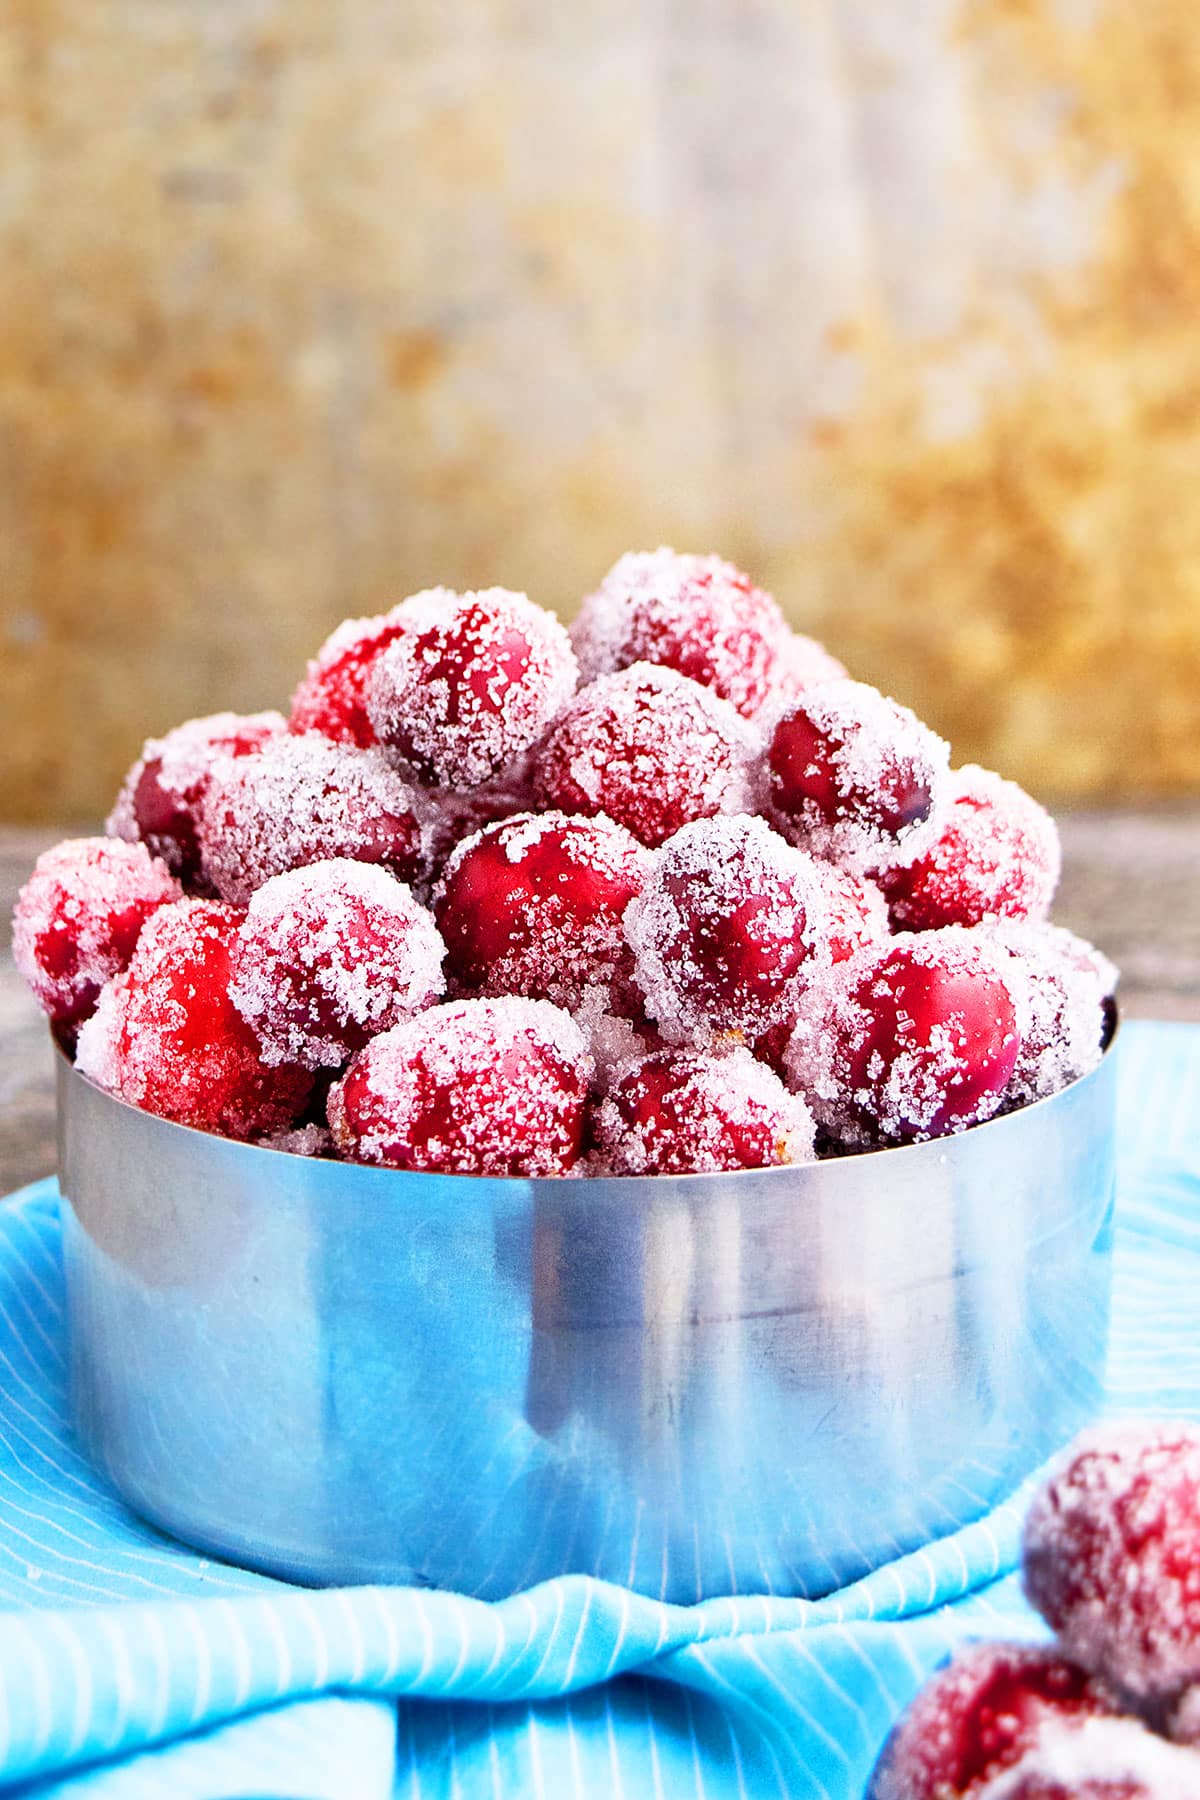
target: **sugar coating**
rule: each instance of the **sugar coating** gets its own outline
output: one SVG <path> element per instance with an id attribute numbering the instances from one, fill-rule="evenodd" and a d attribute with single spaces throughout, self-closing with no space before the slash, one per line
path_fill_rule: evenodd
<path id="1" fill-rule="evenodd" d="M 777 1076 L 742 1047 L 720 1057 L 682 1050 L 664 1050 L 633 1061 L 615 1074 L 608 1094 L 593 1110 L 593 1132 L 600 1159 L 612 1174 L 634 1176 L 725 1171 L 799 1163 L 814 1159 L 814 1121 L 803 1101 L 789 1093 Z"/>
<path id="2" fill-rule="evenodd" d="M 444 991 L 444 945 L 431 914 L 415 900 L 410 889 L 380 866 L 336 858 L 307 865 L 271 878 L 253 894 L 232 951 L 231 1000 L 259 1038 L 265 1063 L 298 1062 L 309 1068 L 339 1067 L 366 1041 L 433 1003 Z"/>
<path id="3" fill-rule="evenodd" d="M 1036 1498 L 1027 1519 L 1023 1548 L 1025 1589 L 1030 1600 L 1058 1633 L 1066 1653 L 1139 1699 L 1171 1699 L 1200 1677 L 1200 1427 L 1173 1421 L 1104 1424 L 1080 1435 Z"/>
<path id="4" fill-rule="evenodd" d="M 213 771 L 201 809 L 199 840 L 205 869 L 222 899 L 245 905 L 256 889 L 273 876 L 319 860 L 338 857 L 384 864 L 406 879 L 419 872 L 421 843 L 417 800 L 408 784 L 379 752 L 332 743 L 316 735 L 273 737 L 256 755 L 220 761 Z"/>
<path id="5" fill-rule="evenodd" d="M 1167 1734 L 1174 1742 L 1200 1749 L 1200 1683 L 1186 1689 L 1171 1711 L 1167 1726 Z"/>
<path id="6" fill-rule="evenodd" d="M 826 959 L 827 919 L 822 872 L 810 857 L 790 846 L 760 818 L 740 815 L 699 820 L 683 827 L 662 848 L 642 892 L 625 913 L 624 928 L 635 957 L 635 976 L 648 1012 L 668 1040 L 710 1048 L 738 1033 L 753 1038 L 795 1015 L 803 987 L 812 979 L 814 963 Z"/>
<path id="7" fill-rule="evenodd" d="M 311 1123 L 291 1130 L 278 1132 L 258 1139 L 259 1146 L 288 1154 L 325 1159 L 333 1158 L 336 1154 L 332 1134 L 327 1126 Z"/>
<path id="8" fill-rule="evenodd" d="M 792 842 L 860 873 L 908 862 L 935 843 L 948 789 L 950 746 L 912 712 L 867 684 L 844 679 L 824 681 L 806 691 L 774 720 L 768 760 L 770 796 Z M 804 723 L 818 735 L 819 748 L 805 766 L 799 768 L 786 753 L 790 735 Z"/>
<path id="9" fill-rule="evenodd" d="M 821 682 L 846 678 L 848 673 L 844 665 L 817 640 L 799 633 L 788 631 L 777 647 L 771 674 L 771 688 L 763 707 L 763 715 L 778 715 L 779 711 Z"/>
<path id="10" fill-rule="evenodd" d="M 608 1093 L 613 1082 L 628 1065 L 663 1047 L 663 1041 L 654 1027 L 642 1018 L 636 1021 L 625 1013 L 611 1011 L 609 992 L 602 987 L 594 986 L 586 990 L 579 1005 L 572 1010 L 572 1016 L 583 1034 L 594 1062 L 593 1091 L 600 1098 Z"/>
<path id="11" fill-rule="evenodd" d="M 494 779 L 464 792 L 442 787 L 418 790 L 421 803 L 423 876 L 419 887 L 422 899 L 430 898 L 454 848 L 492 823 L 529 810 L 533 801 L 531 758 L 527 753 Z"/>
<path id="12" fill-rule="evenodd" d="M 365 689 L 375 658 L 407 628 L 406 601 L 383 614 L 343 621 L 323 643 L 293 695 L 288 726 L 293 733 L 316 732 L 331 739 L 369 749 L 378 741 L 366 711 Z"/>
<path id="13" fill-rule="evenodd" d="M 1000 1109 L 1020 1045 L 1010 958 L 982 933 L 951 928 L 934 933 L 898 934 L 830 966 L 818 967 L 802 993 L 796 1025 L 783 1059 L 788 1085 L 805 1096 L 818 1122 L 841 1143 L 857 1147 L 927 1139 L 983 1121 Z"/>
<path id="14" fill-rule="evenodd" d="M 1017 978 L 1013 985 L 1021 1043 L 1008 1094 L 1008 1099 L 1022 1105 L 1053 1094 L 1097 1065 L 1102 1054 L 1108 962 L 1093 947 L 1064 928 L 1041 921 L 1002 920 L 982 929 L 1015 960 Z"/>
<path id="15" fill-rule="evenodd" d="M 880 876 L 896 929 L 926 930 L 953 924 L 973 925 L 995 917 L 1044 919 L 1049 910 L 1062 868 L 1058 831 L 1050 815 L 1018 785 L 976 765 L 967 765 L 951 774 L 951 787 L 936 844 L 905 866 L 886 869 Z"/>
<path id="16" fill-rule="evenodd" d="M 762 706 L 770 690 L 780 645 L 789 633 L 776 602 L 733 565 L 714 555 L 681 554 L 662 546 L 655 552 L 625 553 L 605 577 L 597 591 L 585 599 L 570 631 L 584 683 L 639 662 L 668 666 L 713 690 L 748 718 Z"/>
<path id="17" fill-rule="evenodd" d="M 568 1014 L 547 1002 L 512 997 L 464 1000 L 435 1007 L 371 1041 L 329 1093 L 328 1118 L 337 1146 L 361 1162 L 435 1172 L 503 1176 L 551 1176 L 568 1174 L 582 1153 L 585 1104 L 594 1065 L 581 1031 Z"/>
<path id="18" fill-rule="evenodd" d="M 153 859 L 145 845 L 107 838 L 67 840 L 39 855 L 33 872 L 20 891 L 13 914 L 13 955 L 16 966 L 47 1016 L 62 1024 L 81 1019 L 91 1011 L 104 984 L 128 964 L 144 922 L 157 908 L 180 898 L 180 887 L 163 862 Z"/>
<path id="19" fill-rule="evenodd" d="M 449 969 L 466 990 L 544 998 L 573 1012 L 582 1005 L 589 990 L 596 989 L 609 1007 L 619 1003 L 630 991 L 634 963 L 621 926 L 625 907 L 644 885 L 652 856 L 628 831 L 603 815 L 588 819 L 553 811 L 540 814 L 526 812 L 488 826 L 458 845 L 447 863 L 434 897 L 434 910 L 447 942 Z"/>
<path id="20" fill-rule="evenodd" d="M 235 909 L 217 902 L 193 898 L 158 908 L 143 928 L 129 966 L 105 987 L 94 1015 L 80 1031 L 75 1064 L 89 1078 L 137 1106 L 185 1124 L 242 1140 L 289 1128 L 304 1107 L 313 1083 L 308 1071 L 290 1066 L 269 1067 L 263 1062 L 257 1038 L 232 1005 L 228 992 L 231 946 L 242 915 Z"/>
<path id="21" fill-rule="evenodd" d="M 406 630 L 376 658 L 367 683 L 367 712 L 380 741 L 412 766 L 421 780 L 461 790 L 472 788 L 498 775 L 533 746 L 575 691 L 579 672 L 567 632 L 555 615 L 516 592 L 495 588 L 460 595 L 444 589 L 429 590 L 404 602 Z"/>
<path id="22" fill-rule="evenodd" d="M 1036 1744 L 1019 1762 L 972 1794 L 972 1800 L 1200 1800 L 1200 1757 L 1165 1741 L 1133 1717 L 1094 1717 L 1075 1726 L 1053 1721 L 1046 1723 Z"/>
<path id="23" fill-rule="evenodd" d="M 830 961 L 840 961 L 869 944 L 888 938 L 890 931 L 887 903 L 878 885 L 868 877 L 859 876 L 828 861 L 819 861 L 814 868 L 824 891 L 826 919 L 826 948 Z"/>
<path id="24" fill-rule="evenodd" d="M 595 681 L 575 695 L 534 756 L 535 795 L 542 806 L 585 815 L 606 814 L 653 848 L 691 820 L 745 809 L 750 799 L 750 764 L 760 741 L 731 706 L 713 692 L 673 670 L 641 662 Z"/>

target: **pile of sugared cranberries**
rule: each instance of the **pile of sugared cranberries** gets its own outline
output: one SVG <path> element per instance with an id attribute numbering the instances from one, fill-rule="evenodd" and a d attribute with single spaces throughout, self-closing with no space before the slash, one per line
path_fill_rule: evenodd
<path id="1" fill-rule="evenodd" d="M 1058 1637 L 1052 1647 L 978 1643 L 958 1653 L 916 1698 L 889 1738 L 868 1790 L 868 1800 L 1200 1800 L 1200 1723 L 1195 1702 L 1200 1680 L 1200 1428 L 1180 1423 L 1118 1424 L 1091 1429 L 1078 1439 L 1038 1493 L 1027 1518 L 1023 1547 L 1025 1593 Z"/>
<path id="2" fill-rule="evenodd" d="M 66 842 L 42 858 L 17 903 L 16 961 L 82 1071 L 127 1101 L 181 1123 L 280 1149 L 432 1172 L 521 1176 L 682 1174 L 761 1168 L 930 1139 L 1046 1097 L 1096 1065 L 1111 1017 L 1115 970 L 1097 950 L 1047 921 L 1060 861 L 1054 821 L 1017 786 L 974 766 L 951 770 L 949 747 L 908 709 L 856 680 L 820 645 L 789 630 L 774 599 L 722 559 L 661 550 L 623 556 L 583 604 L 570 634 L 553 614 L 510 589 L 423 590 L 381 614 L 339 625 L 308 665 L 289 712 L 197 718 L 148 743 L 123 784 L 104 838 Z"/>

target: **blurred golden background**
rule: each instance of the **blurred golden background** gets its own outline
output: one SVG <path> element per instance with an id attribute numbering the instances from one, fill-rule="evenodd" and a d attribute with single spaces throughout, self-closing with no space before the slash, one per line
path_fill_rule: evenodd
<path id="1" fill-rule="evenodd" d="M 98 816 L 144 735 L 198 712 L 281 703 L 328 628 L 429 583 L 515 585 L 567 613 L 624 547 L 717 548 L 777 593 L 794 622 L 951 735 L 958 758 L 988 761 L 1051 799 L 1166 794 L 1200 790 L 1200 11 L 1191 0 L 583 0 L 209 0 L 4 0 L 0 5 L 0 817 L 27 821 Z"/>

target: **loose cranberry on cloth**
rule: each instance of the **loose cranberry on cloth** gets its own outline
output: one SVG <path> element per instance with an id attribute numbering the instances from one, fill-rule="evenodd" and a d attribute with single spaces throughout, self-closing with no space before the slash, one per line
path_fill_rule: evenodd
<path id="1" fill-rule="evenodd" d="M 328 1117 L 339 1150 L 359 1161 L 437 1173 L 506 1176 L 551 1176 L 569 1173 L 581 1156 L 592 1061 L 583 1034 L 567 1013 L 545 1001 L 507 998 L 466 1000 L 436 1007 L 370 1041 L 329 1095 Z"/>
<path id="2" fill-rule="evenodd" d="M 812 1160 L 814 1124 L 805 1104 L 786 1089 L 775 1073 L 741 1048 L 719 1058 L 676 1049 L 658 1052 L 625 1066 L 593 1113 L 593 1125 L 598 1154 L 596 1172 L 633 1176 L 763 1168 Z"/>
<path id="3" fill-rule="evenodd" d="M 1079 1730 L 1048 1723 L 1037 1744 L 1015 1766 L 972 1792 L 970 1800 L 1200 1800 L 1200 1757 L 1169 1744 L 1133 1718 L 1097 1718 L 1085 1722 Z"/>
<path id="4" fill-rule="evenodd" d="M 48 1017 L 58 1025 L 71 1025 L 90 1015 L 105 981 L 128 965 L 143 925 L 156 909 L 181 897 L 180 887 L 163 862 L 153 859 L 144 845 L 111 838 L 66 840 L 42 854 L 20 892 L 13 916 L 13 956 L 17 967 Z"/>
<path id="5" fill-rule="evenodd" d="M 369 748 L 378 741 L 366 709 L 366 685 L 378 656 L 404 632 L 406 622 L 405 601 L 383 615 L 343 621 L 320 648 L 293 695 L 288 724 L 293 733 L 315 732 L 332 740 Z"/>

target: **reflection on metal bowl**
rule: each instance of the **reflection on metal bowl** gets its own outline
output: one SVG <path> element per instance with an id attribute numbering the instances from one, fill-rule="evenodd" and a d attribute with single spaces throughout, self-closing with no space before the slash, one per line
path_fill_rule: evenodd
<path id="1" fill-rule="evenodd" d="M 413 1175 L 291 1156 L 198 1133 L 123 1105 L 59 1061 L 61 1162 L 76 1421 L 90 1453 L 137 1511 L 182 1539 L 234 1561 L 309 1582 L 413 1581 L 494 1599 L 561 1572 L 588 1572 L 679 1603 L 733 1591 L 817 1595 L 966 1522 L 1007 1494 L 1095 1409 L 1107 1334 L 1115 1060 L 1111 1047 L 1097 1070 L 1052 1098 L 942 1141 L 786 1169 L 720 1176 L 532 1181 Z"/>

